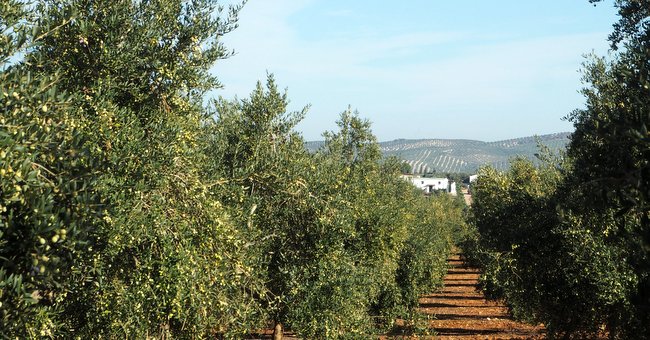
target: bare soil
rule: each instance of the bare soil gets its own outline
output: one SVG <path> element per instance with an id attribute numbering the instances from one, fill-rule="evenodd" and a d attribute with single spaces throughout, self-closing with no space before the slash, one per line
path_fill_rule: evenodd
<path id="1" fill-rule="evenodd" d="M 467 189 L 464 188 L 460 191 L 462 191 L 463 197 L 465 201 L 465 203 L 469 206 L 471 206 L 472 202 L 472 197 L 470 193 L 469 193 Z"/>
<path id="2" fill-rule="evenodd" d="M 542 325 L 533 326 L 513 320 L 509 313 L 508 308 L 501 302 L 487 300 L 483 294 L 478 288 L 479 270 L 468 266 L 463 262 L 459 254 L 454 254 L 448 259 L 449 269 L 444 281 L 444 287 L 438 292 L 421 297 L 420 302 L 420 310 L 434 318 L 428 324 L 437 334 L 433 339 L 540 339 L 545 338 L 545 331 Z"/>

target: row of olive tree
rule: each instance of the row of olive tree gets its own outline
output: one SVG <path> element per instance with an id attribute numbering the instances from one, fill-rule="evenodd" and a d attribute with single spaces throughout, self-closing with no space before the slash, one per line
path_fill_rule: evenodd
<path id="1" fill-rule="evenodd" d="M 382 159 L 368 123 L 349 110 L 342 113 L 338 131 L 327 133 L 325 147 L 315 154 L 308 153 L 295 127 L 307 111 L 287 113 L 287 96 L 278 91 L 272 76 L 245 100 L 218 100 L 205 107 L 205 94 L 219 84 L 207 71 L 215 61 L 230 55 L 218 38 L 235 28 L 239 6 L 225 8 L 211 0 L 109 0 L 41 0 L 30 4 L 11 0 L 0 3 L 0 286 L 0 335 L 14 338 L 58 337 L 238 337 L 273 324 L 284 325 L 306 338 L 365 336 L 376 331 L 376 326 L 390 327 L 396 317 L 413 318 L 419 294 L 440 284 L 453 233 L 461 223 L 460 205 L 446 197 L 426 199 L 399 177 L 399 161 Z"/>
<path id="2" fill-rule="evenodd" d="M 205 176 L 223 184 L 224 190 L 217 191 L 218 199 L 232 209 L 231 216 L 243 226 L 256 260 L 255 271 L 263 276 L 265 294 L 261 302 L 270 320 L 286 325 L 307 338 L 369 335 L 376 326 L 391 326 L 396 317 L 412 317 L 419 294 L 440 284 L 445 270 L 446 255 L 452 242 L 451 235 L 462 222 L 461 205 L 445 196 L 427 200 L 407 182 L 399 178 L 401 164 L 396 160 L 383 160 L 369 123 L 350 110 L 343 112 L 338 123 L 339 131 L 326 133 L 324 146 L 313 155 L 307 151 L 300 136 L 292 129 L 307 111 L 286 113 L 287 97 L 279 92 L 271 75 L 265 87 L 260 83 L 248 99 L 237 101 L 220 100 L 216 106 L 218 119 L 206 127 L 213 131 L 209 145 L 213 156 Z"/>
<path id="3" fill-rule="evenodd" d="M 606 334 L 613 338 L 650 338 L 650 218 L 649 214 L 650 144 L 648 129 L 650 122 L 650 24 L 650 2 L 618 0 L 616 4 L 621 18 L 610 38 L 614 50 L 623 46 L 610 60 L 595 57 L 585 66 L 584 79 L 591 86 L 583 91 L 587 100 L 585 109 L 577 110 L 568 117 L 576 126 L 565 156 L 555 159 L 547 157 L 544 165 L 535 168 L 530 162 L 517 160 L 508 173 L 499 173 L 489 168 L 483 169 L 474 190 L 474 221 L 479 232 L 469 253 L 486 267 L 484 282 L 487 291 L 496 297 L 505 297 L 519 317 L 546 324 L 551 334 L 584 337 Z"/>

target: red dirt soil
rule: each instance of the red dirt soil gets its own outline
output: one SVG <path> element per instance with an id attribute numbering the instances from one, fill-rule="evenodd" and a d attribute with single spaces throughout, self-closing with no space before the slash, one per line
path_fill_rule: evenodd
<path id="1" fill-rule="evenodd" d="M 469 267 L 463 262 L 459 254 L 454 254 L 448 259 L 449 269 L 444 281 L 444 287 L 439 292 L 421 297 L 420 302 L 420 310 L 434 318 L 429 325 L 437 334 L 433 339 L 540 339 L 545 338 L 545 331 L 543 326 L 533 326 L 514 321 L 509 314 L 508 308 L 502 303 L 487 300 L 482 292 L 478 290 L 478 281 L 480 273 L 478 269 Z"/>

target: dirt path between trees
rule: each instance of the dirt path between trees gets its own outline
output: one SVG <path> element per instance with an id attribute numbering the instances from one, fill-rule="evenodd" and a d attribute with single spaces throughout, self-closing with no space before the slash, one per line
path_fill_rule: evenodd
<path id="1" fill-rule="evenodd" d="M 480 273 L 478 269 L 469 267 L 462 261 L 460 254 L 456 253 L 448 258 L 449 269 L 444 281 L 444 287 L 439 292 L 420 297 L 420 310 L 434 318 L 428 325 L 435 330 L 437 335 L 433 339 L 541 339 L 545 337 L 544 328 L 540 326 L 533 326 L 514 321 L 509 315 L 507 307 L 502 303 L 487 300 L 483 294 L 478 289 L 478 280 Z"/>

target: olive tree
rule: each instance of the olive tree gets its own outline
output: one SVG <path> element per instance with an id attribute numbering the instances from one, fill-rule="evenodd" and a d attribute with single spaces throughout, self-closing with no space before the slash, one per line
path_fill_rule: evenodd
<path id="1" fill-rule="evenodd" d="M 20 317 L 11 333 L 59 336 L 85 335 L 114 337 L 175 336 L 202 336 L 243 332 L 256 303 L 246 288 L 254 284 L 243 241 L 220 202 L 212 198 L 210 184 L 203 177 L 206 112 L 202 106 L 204 93 L 219 84 L 207 71 L 214 62 L 229 55 L 218 38 L 235 27 L 239 6 L 225 8 L 214 1 L 67 1 L 37 1 L 22 13 L 3 3 L 3 62 L 7 62 L 13 47 L 24 41 L 28 44 L 3 70 L 3 130 L 3 167 L 12 177 L 3 176 L 2 251 L 3 256 L 2 279 L 11 290 L 7 290 L 6 318 Z M 31 314 L 38 316 L 42 326 L 34 327 L 29 320 Z M 68 279 L 62 283 L 56 280 L 59 275 Z"/>

